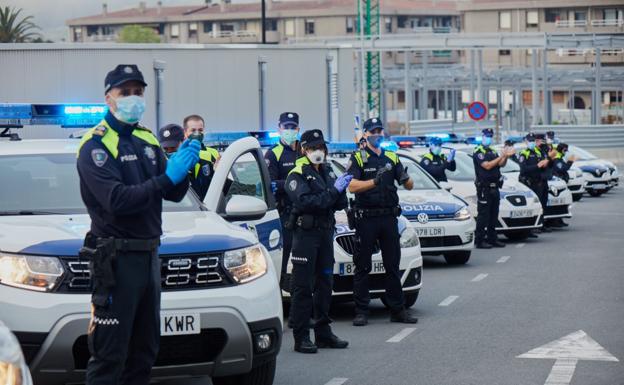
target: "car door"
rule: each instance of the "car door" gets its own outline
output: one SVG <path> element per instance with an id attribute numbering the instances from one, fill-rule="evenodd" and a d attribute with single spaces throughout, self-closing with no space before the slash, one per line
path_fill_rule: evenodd
<path id="1" fill-rule="evenodd" d="M 243 222 L 238 221 L 232 222 L 253 232 L 270 253 L 276 266 L 281 266 L 282 243 L 281 230 L 281 225 L 274 198 L 270 186 L 270 176 L 258 140 L 252 137 L 247 137 L 234 142 L 222 153 L 206 196 L 204 202 L 207 208 L 219 214 L 224 216 L 226 204 L 233 195 L 245 195 L 254 197 L 264 201 L 269 209 L 264 216 L 258 220 Z"/>

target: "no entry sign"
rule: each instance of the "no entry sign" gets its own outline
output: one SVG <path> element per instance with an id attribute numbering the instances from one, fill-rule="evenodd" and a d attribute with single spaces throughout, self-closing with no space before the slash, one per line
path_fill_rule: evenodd
<path id="1" fill-rule="evenodd" d="M 483 103 L 479 101 L 475 101 L 468 106 L 468 114 L 470 118 L 476 121 L 484 119 L 487 115 L 487 108 Z"/>

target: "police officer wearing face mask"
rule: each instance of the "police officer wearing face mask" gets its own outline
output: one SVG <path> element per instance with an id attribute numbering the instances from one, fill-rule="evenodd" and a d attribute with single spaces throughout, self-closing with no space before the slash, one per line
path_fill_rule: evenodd
<path id="1" fill-rule="evenodd" d="M 429 147 L 430 151 L 424 155 L 420 162 L 420 166 L 439 182 L 443 181 L 447 181 L 445 170 L 454 171 L 456 170 L 456 163 L 454 159 L 455 155 L 455 149 L 451 149 L 448 159 L 442 152 L 442 140 L 435 137 L 431 139 Z"/>
<path id="2" fill-rule="evenodd" d="M 475 235 L 475 244 L 478 249 L 489 249 L 493 247 L 505 247 L 505 244 L 501 242 L 497 239 L 496 226 L 499 213 L 500 197 L 500 187 L 502 187 L 503 180 L 500 168 L 505 166 L 509 157 L 513 156 L 515 152 L 514 147 L 506 146 L 500 156 L 491 146 L 494 134 L 492 129 L 484 129 L 482 132 L 482 143 L 475 148 L 473 155 L 473 161 L 475 169 L 476 178 L 475 182 L 478 202 L 477 208 L 478 212 Z"/>
<path id="3" fill-rule="evenodd" d="M 201 149 L 199 155 L 200 159 L 191 171 L 190 179 L 192 188 L 201 200 L 203 201 L 206 195 L 213 176 L 215 167 L 218 163 L 220 156 L 217 150 L 203 145 L 205 126 L 204 119 L 198 115 L 191 115 L 184 118 L 183 122 L 185 138 L 197 140 L 201 145 Z"/>
<path id="4" fill-rule="evenodd" d="M 144 91 L 146 84 L 136 65 L 119 65 L 105 77 L 105 99 L 109 109 L 104 119 L 83 137 L 78 153 L 77 167 L 80 179 L 81 195 L 91 220 L 91 227 L 79 255 L 90 262 L 92 285 L 92 314 L 88 330 L 88 339 L 91 356 L 87 368 L 86 381 L 88 385 L 111 384 L 149 384 L 151 368 L 157 356 L 160 337 L 160 262 L 157 254 L 161 233 L 162 200 L 181 201 L 189 188 L 188 172 L 198 160 L 200 145 L 197 141 L 183 143 L 177 153 L 168 160 L 152 132 L 139 124 L 145 110 Z"/>
<path id="5" fill-rule="evenodd" d="M 571 167 L 576 159 L 576 157 L 568 153 L 568 145 L 565 143 L 558 143 L 555 148 L 556 153 L 552 160 L 553 166 L 553 174 L 568 183 L 569 179 L 568 171 Z M 564 222 L 562 218 L 556 218 L 552 223 L 553 227 L 566 227 L 569 225 Z"/>
<path id="6" fill-rule="evenodd" d="M 158 132 L 158 140 L 163 150 L 168 157 L 172 156 L 178 149 L 185 139 L 184 131 L 180 125 L 174 124 L 168 124 L 160 129 Z"/>
<path id="7" fill-rule="evenodd" d="M 299 143 L 298 139 L 299 129 L 299 115 L 294 112 L 283 112 L 279 118 L 279 126 L 280 142 L 265 153 L 265 161 L 268 167 L 273 189 L 282 226 L 283 248 L 280 283 L 283 290 L 290 291 L 290 285 L 287 278 L 287 268 L 292 246 L 292 233 L 289 225 L 283 226 L 289 222 L 292 203 L 284 187 L 286 178 L 290 172 L 295 166 L 295 162 L 299 156 Z"/>
<path id="8" fill-rule="evenodd" d="M 520 168 L 520 172 L 519 181 L 529 187 L 538 197 L 544 211 L 546 210 L 548 199 L 548 180 L 550 176 L 550 168 L 549 170 L 550 161 L 547 153 L 542 152 L 546 149 L 540 147 L 537 142 L 537 135 L 530 133 L 526 135 L 525 140 L 527 147 L 525 150 L 521 151 L 518 157 L 518 161 Z M 545 222 L 542 231 L 549 232 L 551 231 Z"/>
<path id="9" fill-rule="evenodd" d="M 301 136 L 301 145 L 305 155 L 296 161 L 296 165 L 290 172 L 285 183 L 285 188 L 293 206 L 293 211 L 296 215 L 293 233 L 292 266 L 292 298 L 291 317 L 293 321 L 293 331 L 295 342 L 295 351 L 303 353 L 316 353 L 318 348 L 332 348 L 339 349 L 346 348 L 349 343 L 340 339 L 332 333 L 330 326 L 329 310 L 331 301 L 334 258 L 333 241 L 335 223 L 334 212 L 347 208 L 346 189 L 352 177 L 348 174 L 343 174 L 337 179 L 330 165 L 325 162 L 327 148 L 321 130 L 308 130 Z M 311 315 L 314 319 L 315 344 L 311 342 L 309 333 Z"/>
<path id="10" fill-rule="evenodd" d="M 406 310 L 399 273 L 399 265 L 401 256 L 400 237 L 397 218 L 400 214 L 399 200 L 395 183 L 396 181 L 410 191 L 413 187 L 413 181 L 401 163 L 396 153 L 383 150 L 380 146 L 384 138 L 383 133 L 384 128 L 379 118 L 371 118 L 364 123 L 363 128 L 366 145 L 364 151 L 357 151 L 351 156 L 348 167 L 348 173 L 354 176 L 348 189 L 355 194 L 355 210 L 356 222 L 356 236 L 359 242 L 358 252 L 354 256 L 355 269 L 354 282 L 354 298 L 356 306 L 356 315 L 353 321 L 353 326 L 365 326 L 368 322 L 370 296 L 368 280 L 372 265 L 372 256 L 376 243 L 380 245 L 384 267 L 386 272 L 386 299 L 391 311 L 391 322 L 416 323 L 417 319 Z"/>

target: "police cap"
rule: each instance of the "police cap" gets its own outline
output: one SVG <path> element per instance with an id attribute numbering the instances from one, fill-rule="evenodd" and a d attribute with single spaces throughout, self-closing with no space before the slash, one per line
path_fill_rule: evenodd
<path id="1" fill-rule="evenodd" d="M 555 132 L 553 131 L 547 131 L 546 133 L 546 137 L 550 139 L 554 139 L 555 137 Z"/>
<path id="2" fill-rule="evenodd" d="M 107 74 L 105 80 L 105 93 L 109 92 L 111 88 L 117 87 L 129 81 L 136 81 L 140 83 L 145 87 L 147 84 L 144 79 L 143 75 L 136 65 L 132 64 L 121 64 Z"/>
<path id="3" fill-rule="evenodd" d="M 442 145 L 442 141 L 441 139 L 437 137 L 434 137 L 430 139 L 430 145 L 433 145 L 438 146 Z"/>
<path id="4" fill-rule="evenodd" d="M 544 140 L 546 139 L 546 135 L 542 133 L 536 133 L 534 134 L 536 139 Z"/>
<path id="5" fill-rule="evenodd" d="M 308 130 L 304 132 L 301 136 L 300 144 L 304 148 L 326 143 L 323 136 L 323 132 L 317 128 L 312 130 Z"/>
<path id="6" fill-rule="evenodd" d="M 363 129 L 364 132 L 371 131 L 375 129 L 379 128 L 383 130 L 384 128 L 380 118 L 376 117 L 367 120 L 364 122 Z"/>
<path id="7" fill-rule="evenodd" d="M 298 126 L 299 124 L 299 116 L 297 113 L 293 112 L 285 112 L 281 114 L 280 115 L 279 120 L 279 124 L 284 125 L 291 125 Z"/>
<path id="8" fill-rule="evenodd" d="M 536 135 L 534 133 L 530 132 L 525 136 L 525 140 L 531 142 L 535 141 L 536 139 Z"/>
<path id="9" fill-rule="evenodd" d="M 482 135 L 488 137 L 493 137 L 494 133 L 492 129 L 490 128 L 486 128 L 482 130 Z"/>
<path id="10" fill-rule="evenodd" d="M 562 153 L 568 151 L 568 144 L 565 143 L 561 143 L 557 145 L 557 151 Z"/>
<path id="11" fill-rule="evenodd" d="M 184 132 L 182 127 L 176 124 L 169 124 L 159 129 L 158 134 L 158 140 L 162 147 L 175 147 L 184 141 Z"/>

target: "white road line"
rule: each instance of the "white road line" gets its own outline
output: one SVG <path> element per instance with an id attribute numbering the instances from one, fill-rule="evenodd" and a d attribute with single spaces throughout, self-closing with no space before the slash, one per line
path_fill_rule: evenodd
<path id="1" fill-rule="evenodd" d="M 341 385 L 348 381 L 348 378 L 333 378 L 328 382 L 324 385 Z"/>
<path id="2" fill-rule="evenodd" d="M 471 282 L 477 282 L 481 281 L 487 277 L 488 275 L 487 273 L 483 273 L 476 276 L 476 277 L 471 280 Z"/>
<path id="3" fill-rule="evenodd" d="M 408 336 L 417 329 L 415 328 L 405 328 L 400 332 L 386 341 L 386 342 L 391 343 L 397 343 L 399 342 Z"/>
<path id="4" fill-rule="evenodd" d="M 521 248 L 525 246 L 525 243 L 520 243 L 515 246 L 517 248 Z"/>
<path id="5" fill-rule="evenodd" d="M 446 299 L 441 302 L 438 306 L 448 306 L 454 302 L 459 296 L 452 295 L 452 296 L 447 297 Z"/>
<path id="6" fill-rule="evenodd" d="M 507 262 L 510 258 L 510 256 L 503 256 L 495 263 L 503 263 Z"/>
<path id="7" fill-rule="evenodd" d="M 573 375 L 575 371 L 578 360 L 574 359 L 557 359 L 544 385 L 567 385 L 571 382 Z"/>

